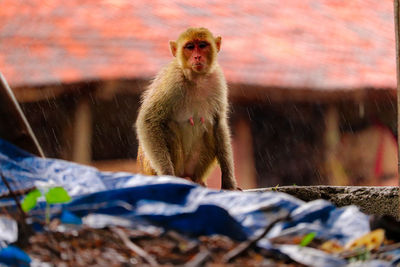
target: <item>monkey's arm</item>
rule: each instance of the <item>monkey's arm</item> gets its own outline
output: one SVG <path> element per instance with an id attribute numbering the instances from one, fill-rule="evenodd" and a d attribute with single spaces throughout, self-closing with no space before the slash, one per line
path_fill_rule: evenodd
<path id="1" fill-rule="evenodd" d="M 136 129 L 140 146 L 141 146 L 145 156 L 149 161 L 152 167 L 158 175 L 175 175 L 173 166 L 170 155 L 165 136 L 166 129 L 167 113 L 161 110 L 153 107 L 143 109 L 139 112 L 136 124 Z"/>
<path id="2" fill-rule="evenodd" d="M 223 189 L 237 189 L 236 181 L 234 175 L 234 171 L 233 154 L 231 145 L 230 134 L 229 128 L 227 123 L 227 119 L 219 116 L 217 116 L 215 120 L 214 133 L 216 144 L 216 154 L 221 170 L 222 174 L 221 187 Z"/>

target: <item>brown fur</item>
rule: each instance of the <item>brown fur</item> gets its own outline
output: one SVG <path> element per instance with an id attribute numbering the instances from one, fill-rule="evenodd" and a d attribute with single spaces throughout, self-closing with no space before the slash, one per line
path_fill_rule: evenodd
<path id="1" fill-rule="evenodd" d="M 218 160 L 222 173 L 222 189 L 236 189 L 236 182 L 234 177 L 233 160 L 229 129 L 227 121 L 227 87 L 225 79 L 216 59 L 221 43 L 221 37 L 214 38 L 206 28 L 190 28 L 181 34 L 176 42 L 170 42 L 171 52 L 175 57 L 155 78 L 143 95 L 142 104 L 139 111 L 136 127 L 139 143 L 138 156 L 137 160 L 141 173 L 149 175 L 173 175 L 189 179 L 200 184 L 205 185 L 207 175 L 214 163 Z M 183 53 L 184 45 L 193 40 L 200 41 L 205 40 L 210 45 L 197 53 L 203 56 L 204 68 L 199 72 L 194 69 L 186 55 L 190 54 L 193 50 L 187 50 Z"/>

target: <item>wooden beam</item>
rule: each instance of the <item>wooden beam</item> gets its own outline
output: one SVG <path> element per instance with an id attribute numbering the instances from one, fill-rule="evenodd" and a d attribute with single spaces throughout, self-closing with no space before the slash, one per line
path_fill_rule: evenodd
<path id="1" fill-rule="evenodd" d="M 118 172 L 122 172 L 137 173 L 138 169 L 136 160 L 132 159 L 117 159 L 115 160 L 111 160 L 91 161 L 90 165 L 102 171 Z"/>
<path id="2" fill-rule="evenodd" d="M 52 86 L 50 87 L 41 87 L 39 88 L 35 87 L 23 88 L 19 88 L 15 93 L 16 99 L 17 99 L 19 103 L 23 103 L 36 102 L 50 99 L 54 99 L 70 91 L 67 87 L 63 86 Z"/>
<path id="3" fill-rule="evenodd" d="M 308 88 L 292 88 L 278 87 L 260 86 L 237 84 L 229 84 L 229 97 L 231 102 L 248 104 L 263 103 L 283 103 L 294 102 L 327 104 L 345 102 L 343 101 L 364 102 L 372 98 L 375 101 L 387 101 L 391 99 L 395 99 L 395 92 L 394 88 L 365 88 L 343 89 L 324 90 Z"/>

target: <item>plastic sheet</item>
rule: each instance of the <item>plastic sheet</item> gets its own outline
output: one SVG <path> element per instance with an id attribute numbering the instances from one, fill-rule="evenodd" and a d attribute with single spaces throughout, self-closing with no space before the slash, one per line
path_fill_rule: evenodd
<path id="1" fill-rule="evenodd" d="M 17 247 L 11 245 L 7 247 L 0 250 L 0 263 L 5 264 L 9 266 L 20 266 L 18 267 L 26 266 L 30 266 L 31 260 L 29 256 L 23 251 Z"/>
<path id="2" fill-rule="evenodd" d="M 277 224 L 272 228 L 267 237 L 259 241 L 258 245 L 267 249 L 274 249 L 302 263 L 298 247 L 282 246 L 271 248 L 267 238 L 294 233 L 302 233 L 317 232 L 317 237 L 334 238 L 343 244 L 348 241 L 370 231 L 367 215 L 363 214 L 354 206 L 339 208 L 324 200 L 318 200 L 307 203 L 284 193 L 272 192 L 248 192 L 211 190 L 178 178 L 170 177 L 149 177 L 120 172 L 101 172 L 94 168 L 61 160 L 37 158 L 0 139 L 0 170 L 13 187 L 15 189 L 29 188 L 40 182 L 64 187 L 73 198 L 71 202 L 61 206 L 63 221 L 72 223 L 90 222 L 90 216 L 103 214 L 108 216 L 98 216 L 96 223 L 101 226 L 114 223 L 120 223 L 129 226 L 129 221 L 139 221 L 143 220 L 168 229 L 174 229 L 192 236 L 218 234 L 222 234 L 237 240 L 244 240 L 258 235 L 269 225 L 278 212 L 286 211 L 290 214 L 291 220 Z M 324 266 L 332 266 L 343 261 L 320 251 L 303 249 L 304 265 L 314 261 Z M 7 192 L 4 184 L 0 182 L 0 193 Z"/>
<path id="3" fill-rule="evenodd" d="M 0 216 L 0 248 L 4 246 L 3 244 L 10 243 L 12 243 L 16 241 L 18 237 L 18 229 L 16 221 L 8 217 L 2 216 Z"/>

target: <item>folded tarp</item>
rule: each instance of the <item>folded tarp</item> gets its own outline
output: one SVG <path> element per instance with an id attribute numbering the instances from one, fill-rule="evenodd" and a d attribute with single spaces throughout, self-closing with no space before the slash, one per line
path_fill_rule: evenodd
<path id="1" fill-rule="evenodd" d="M 287 194 L 275 192 L 256 192 L 222 191 L 208 189 L 179 178 L 165 176 L 153 177 L 121 172 L 101 172 L 94 168 L 62 160 L 41 158 L 32 155 L 0 139 L 0 171 L 15 189 L 49 186 L 62 186 L 73 198 L 71 202 L 60 206 L 60 213 L 72 214 L 82 219 L 95 214 L 102 214 L 116 216 L 136 223 L 143 221 L 168 229 L 173 229 L 192 236 L 218 234 L 226 235 L 233 239 L 243 241 L 261 234 L 268 225 L 282 213 L 288 213 L 290 219 L 275 224 L 266 236 L 258 242 L 259 247 L 276 250 L 293 258 L 300 255 L 297 246 L 273 246 L 268 242 L 269 238 L 283 235 L 316 233 L 318 238 L 334 239 L 343 244 L 370 231 L 368 216 L 361 212 L 354 206 L 339 208 L 324 200 L 318 200 L 307 203 Z M 301 254 L 304 259 L 302 263 L 313 266 L 334 266 L 345 264 L 343 260 L 314 249 L 303 248 Z M 0 181 L 0 194 L 6 193 L 8 188 Z"/>

